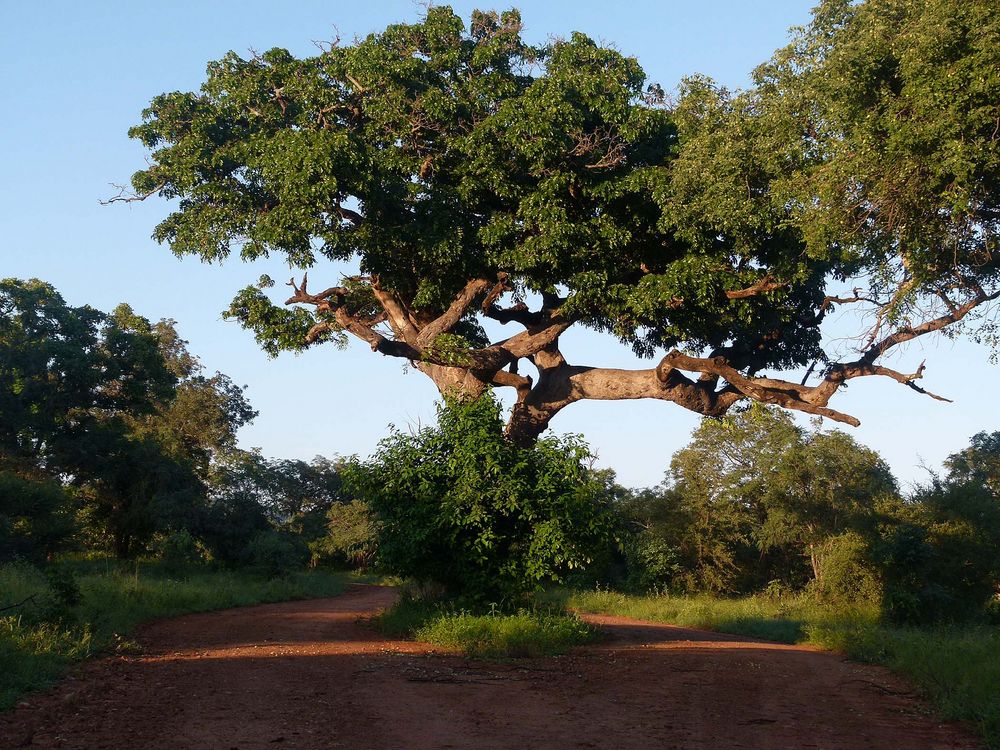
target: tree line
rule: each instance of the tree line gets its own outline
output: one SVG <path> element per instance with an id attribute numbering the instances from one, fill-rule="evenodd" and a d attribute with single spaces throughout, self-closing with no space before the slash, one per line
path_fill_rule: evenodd
<path id="1" fill-rule="evenodd" d="M 0 562 L 21 559 L 41 564 L 65 552 L 158 557 L 178 568 L 197 562 L 254 567 L 272 576 L 312 564 L 377 570 L 410 578 L 477 606 L 500 603 L 516 607 L 532 590 L 555 583 L 718 595 L 807 593 L 825 601 L 878 603 L 892 620 L 911 622 L 983 617 L 996 610 L 1000 579 L 1000 432 L 977 434 L 921 486 L 904 494 L 882 457 L 841 431 L 798 426 L 784 410 L 758 404 L 701 422 L 688 445 L 673 454 L 662 485 L 640 491 L 621 487 L 610 470 L 597 470 L 583 438 L 549 436 L 527 447 L 506 439 L 502 406 L 488 394 L 473 400 L 450 398 L 439 407 L 438 423 L 408 432 L 393 430 L 369 459 L 278 460 L 237 447 L 236 431 L 256 416 L 242 388 L 221 372 L 208 375 L 169 319 L 152 323 L 122 304 L 110 313 L 69 305 L 44 281 L 0 281 Z"/>
<path id="2" fill-rule="evenodd" d="M 51 285 L 37 280 L 0 280 L 0 561 L 19 559 L 41 562 L 67 551 L 107 554 L 123 559 L 156 553 L 178 563 L 209 559 L 224 565 L 256 565 L 274 573 L 332 553 L 324 546 L 329 508 L 344 501 L 337 461 L 319 457 L 311 461 L 270 459 L 237 446 L 236 432 L 257 416 L 242 388 L 222 373 L 207 374 L 170 319 L 152 323 L 123 303 L 108 314 L 88 306 L 71 307 Z"/>
<path id="3" fill-rule="evenodd" d="M 782 411 L 757 405 L 717 420 L 705 420 L 694 434 L 691 443 L 673 456 L 663 484 L 651 490 L 621 492 L 619 506 L 633 533 L 618 577 L 626 586 L 724 594 L 805 591 L 829 602 L 878 602 L 893 620 L 908 622 L 975 617 L 996 606 L 1000 587 L 1000 496 L 996 493 L 1000 432 L 974 435 L 970 445 L 947 458 L 944 475 L 930 473 L 927 481 L 904 494 L 882 457 L 839 430 L 801 429 Z"/>

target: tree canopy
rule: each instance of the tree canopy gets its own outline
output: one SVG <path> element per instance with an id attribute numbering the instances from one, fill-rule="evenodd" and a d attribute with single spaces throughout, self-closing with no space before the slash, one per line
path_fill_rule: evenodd
<path id="1" fill-rule="evenodd" d="M 151 149 L 150 165 L 133 176 L 134 200 L 156 194 L 178 202 L 153 235 L 178 253 L 217 263 L 235 252 L 245 260 L 276 254 L 302 272 L 348 265 L 358 270 L 316 292 L 304 272 L 282 307 L 267 296 L 270 278 L 238 292 L 229 310 L 271 354 L 357 337 L 382 354 L 410 361 L 442 390 L 476 395 L 491 387 L 511 387 L 518 393 L 507 432 L 522 443 L 534 440 L 559 410 L 580 399 L 654 398 L 671 401 L 704 415 L 721 415 L 741 400 L 763 401 L 857 425 L 858 420 L 827 405 L 846 381 L 863 376 L 886 376 L 921 392 L 922 364 L 909 374 L 880 363 L 887 351 L 921 336 L 976 323 L 973 335 L 993 340 L 992 304 L 1000 294 L 996 249 L 1000 217 L 1000 21 L 990 0 L 823 0 L 809 25 L 756 71 L 752 88 L 733 95 L 704 78 L 689 78 L 674 101 L 648 79 L 636 60 L 578 33 L 537 46 L 523 40 L 519 13 L 474 12 L 468 25 L 447 7 L 430 8 L 421 22 L 395 25 L 350 44 L 332 43 L 315 56 L 298 59 L 280 48 L 246 58 L 231 53 L 210 65 L 201 91 L 158 95 L 130 134 Z M 623 370 L 566 362 L 559 337 L 574 324 L 604 331 L 659 363 L 649 369 Z M 841 306 L 859 311 L 856 345 L 851 352 L 829 352 L 819 328 Z M 805 381 L 779 379 L 780 372 L 808 367 Z M 490 337 L 501 325 L 519 327 L 510 336 Z"/>

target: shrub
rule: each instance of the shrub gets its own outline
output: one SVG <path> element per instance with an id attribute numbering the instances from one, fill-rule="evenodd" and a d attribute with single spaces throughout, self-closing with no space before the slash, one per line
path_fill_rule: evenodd
<path id="1" fill-rule="evenodd" d="M 181 574 L 193 565 L 204 562 L 205 558 L 203 551 L 196 539 L 186 530 L 182 529 L 161 537 L 156 546 L 158 554 L 168 574 L 175 575 Z"/>
<path id="2" fill-rule="evenodd" d="M 532 448 L 522 448 L 505 439 L 498 403 L 489 393 L 474 402 L 449 401 L 438 410 L 438 425 L 410 435 L 396 432 L 382 442 L 376 455 L 367 464 L 353 463 L 345 469 L 345 483 L 352 494 L 369 503 L 380 522 L 378 560 L 385 572 L 441 583 L 451 595 L 477 601 L 512 602 L 541 582 L 560 579 L 566 572 L 583 567 L 607 544 L 615 526 L 607 508 L 606 487 L 584 465 L 590 453 L 579 439 L 545 439 Z"/>
<path id="3" fill-rule="evenodd" d="M 336 503 L 332 505 L 326 515 L 328 523 L 326 535 L 312 545 L 314 556 L 361 570 L 367 570 L 374 558 L 377 550 L 377 525 L 376 520 L 367 503 L 357 500 L 347 503 Z"/>
<path id="4" fill-rule="evenodd" d="M 682 571 L 683 567 L 676 547 L 660 536 L 647 530 L 632 536 L 625 544 L 625 551 L 628 569 L 626 585 L 632 591 L 646 591 L 670 587 L 675 579 Z"/>
<path id="5" fill-rule="evenodd" d="M 252 539 L 247 548 L 247 557 L 250 565 L 261 574 L 274 578 L 283 577 L 306 566 L 310 557 L 308 546 L 300 537 L 287 532 L 268 530 L 260 533 Z"/>
<path id="6" fill-rule="evenodd" d="M 820 560 L 820 578 L 811 582 L 809 588 L 825 601 L 839 603 L 862 602 L 877 603 L 882 596 L 881 576 L 869 559 L 869 543 L 857 532 L 847 532 L 827 539 L 824 543 Z"/>

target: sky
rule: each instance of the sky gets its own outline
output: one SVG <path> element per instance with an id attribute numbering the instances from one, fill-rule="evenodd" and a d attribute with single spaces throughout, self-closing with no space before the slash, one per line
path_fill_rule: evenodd
<path id="1" fill-rule="evenodd" d="M 146 162 L 144 149 L 126 135 L 152 97 L 164 91 L 196 90 L 204 79 L 205 65 L 232 50 L 242 54 L 281 46 L 300 56 L 315 54 L 317 42 L 363 36 L 396 21 L 418 21 L 425 5 L 407 0 L 371 0 L 367 2 L 230 0 L 114 3 L 103 0 L 31 3 L 2 0 L 0 79 L 6 106 L 0 121 L 0 277 L 39 278 L 54 284 L 70 304 L 109 310 L 123 300 L 149 319 L 171 318 L 209 372 L 221 370 L 243 385 L 260 416 L 239 434 L 242 447 L 259 447 L 268 456 L 295 458 L 372 453 L 390 424 L 404 430 L 433 422 L 436 392 L 428 378 L 353 342 L 345 352 L 329 347 L 268 359 L 246 331 L 220 317 L 234 293 L 266 272 L 280 280 L 292 275 L 278 262 L 203 264 L 192 258 L 178 259 L 149 236 L 171 207 L 163 200 L 101 206 Z M 685 75 L 703 73 L 731 88 L 747 87 L 751 70 L 787 41 L 787 28 L 808 22 L 811 0 L 665 0 L 612 3 L 584 0 L 526 0 L 519 4 L 529 42 L 581 31 L 638 59 L 650 79 L 672 90 Z M 891 360 L 897 368 L 913 372 L 922 359 L 928 361 L 923 385 L 956 401 L 951 404 L 931 400 L 884 378 L 863 378 L 838 395 L 830 406 L 861 418 L 861 428 L 845 430 L 883 455 L 904 485 L 920 480 L 978 431 L 1000 429 L 1000 408 L 986 387 L 997 375 L 988 350 L 970 343 L 944 341 L 918 343 Z M 584 434 L 603 467 L 613 468 L 624 485 L 639 487 L 660 483 L 672 453 L 687 443 L 700 418 L 671 403 L 645 400 L 624 402 L 579 402 L 561 412 L 552 422 L 554 432 Z M 562 340 L 568 361 L 622 367 L 650 367 L 623 347 L 597 334 L 572 329 Z M 467 20 L 473 7 L 508 8 L 462 1 L 450 5 Z M 313 284 L 326 286 L 322 268 L 316 268 Z"/>

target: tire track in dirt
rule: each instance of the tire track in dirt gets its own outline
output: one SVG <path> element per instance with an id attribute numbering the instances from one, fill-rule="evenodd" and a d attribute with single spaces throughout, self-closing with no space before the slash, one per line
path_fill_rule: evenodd
<path id="1" fill-rule="evenodd" d="M 804 648 L 611 617 L 587 616 L 610 633 L 608 642 L 563 657 L 495 663 L 473 660 L 436 651 L 426 644 L 386 639 L 365 621 L 397 596 L 392 588 L 358 585 L 336 598 L 281 603 L 186 616 L 149 625 L 139 633 L 143 655 L 107 658 L 82 665 L 71 678 L 0 716 L 0 748 L 134 749 L 381 748 L 760 748 L 872 749 L 979 748 L 977 740 L 960 726 L 939 723 L 902 681 L 880 668 L 852 663 L 837 656 Z"/>

